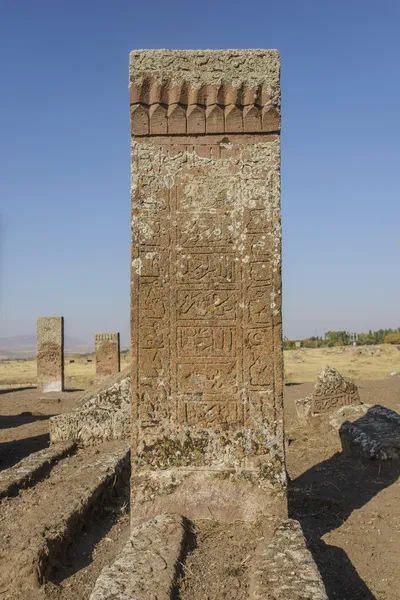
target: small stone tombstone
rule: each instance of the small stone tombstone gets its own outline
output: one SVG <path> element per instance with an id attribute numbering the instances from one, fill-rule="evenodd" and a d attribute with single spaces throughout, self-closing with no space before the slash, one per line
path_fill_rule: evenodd
<path id="1" fill-rule="evenodd" d="M 64 387 L 64 317 L 38 317 L 37 322 L 37 386 L 39 390 L 45 393 L 50 392 L 58 392 L 63 391 Z"/>
<path id="2" fill-rule="evenodd" d="M 116 332 L 114 333 L 96 333 L 95 338 L 96 374 L 97 378 L 107 377 L 120 371 L 120 334 Z"/>

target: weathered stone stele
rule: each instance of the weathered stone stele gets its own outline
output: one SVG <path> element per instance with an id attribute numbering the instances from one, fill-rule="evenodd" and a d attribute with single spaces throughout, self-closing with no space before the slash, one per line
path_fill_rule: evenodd
<path id="1" fill-rule="evenodd" d="M 64 321 L 63 317 L 38 317 L 37 322 L 37 388 L 43 392 L 58 392 L 63 391 L 64 387 Z"/>
<path id="2" fill-rule="evenodd" d="M 109 376 L 118 373 L 120 370 L 120 334 L 116 332 L 117 333 L 99 333 L 95 334 L 96 375 L 96 377 L 100 378 Z"/>
<path id="3" fill-rule="evenodd" d="M 280 199 L 280 58 L 276 50 L 172 51 L 171 50 L 132 51 L 130 58 L 130 84 L 132 155 L 132 252 L 131 321 L 133 424 L 132 519 L 139 520 L 169 511 L 193 518 L 214 518 L 220 520 L 251 520 L 264 515 L 286 516 L 286 498 L 282 406 L 281 243 Z"/>

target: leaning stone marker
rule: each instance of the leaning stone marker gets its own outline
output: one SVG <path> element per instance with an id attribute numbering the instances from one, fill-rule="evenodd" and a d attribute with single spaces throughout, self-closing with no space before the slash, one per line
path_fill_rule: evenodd
<path id="1" fill-rule="evenodd" d="M 286 515 L 286 499 L 282 409 L 283 364 L 282 357 L 280 175 L 280 58 L 275 50 L 174 51 L 132 51 L 130 58 L 130 89 L 132 149 L 132 265 L 131 310 L 133 414 L 133 517 L 138 520 L 169 510 L 189 517 L 225 520 L 251 520 L 263 515 Z"/>
<path id="2" fill-rule="evenodd" d="M 37 388 L 43 392 L 58 392 L 63 391 L 64 387 L 64 321 L 63 317 L 39 317 L 37 320 Z"/>
<path id="3" fill-rule="evenodd" d="M 95 336 L 96 371 L 96 377 L 106 377 L 118 373 L 120 370 L 120 333 L 97 333 Z"/>

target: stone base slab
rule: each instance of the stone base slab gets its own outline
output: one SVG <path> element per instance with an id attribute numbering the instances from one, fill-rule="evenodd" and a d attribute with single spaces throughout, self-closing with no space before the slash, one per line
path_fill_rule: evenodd
<path id="1" fill-rule="evenodd" d="M 183 518 L 177 515 L 162 514 L 132 529 L 130 540 L 112 566 L 103 569 L 90 596 L 90 600 L 170 600 L 173 596 L 173 591 L 176 586 L 185 545 L 186 532 Z"/>
<path id="2" fill-rule="evenodd" d="M 252 471 L 197 469 L 177 469 L 157 471 L 147 471 L 133 472 L 131 482 L 132 495 L 131 510 L 133 524 L 152 518 L 163 512 L 176 512 L 192 520 L 201 519 L 212 519 L 227 523 L 237 521 L 253 521 L 271 515 L 282 518 L 287 517 L 286 482 L 277 481 L 275 486 L 271 486 L 269 477 L 263 481 L 258 470 Z"/>
<path id="3" fill-rule="evenodd" d="M 254 558 L 251 574 L 249 600 L 328 600 L 326 590 L 316 565 L 306 545 L 305 539 L 300 525 L 297 521 L 289 519 L 279 524 L 271 541 L 262 541 Z"/>

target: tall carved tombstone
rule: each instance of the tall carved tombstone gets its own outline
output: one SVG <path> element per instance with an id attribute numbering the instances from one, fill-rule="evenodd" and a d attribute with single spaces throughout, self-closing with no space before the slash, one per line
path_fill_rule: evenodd
<path id="1" fill-rule="evenodd" d="M 107 377 L 120 371 L 120 334 L 117 332 L 113 333 L 99 333 L 95 334 L 95 345 L 96 367 L 96 377 L 99 378 Z"/>
<path id="2" fill-rule="evenodd" d="M 38 317 L 37 322 L 37 388 L 43 392 L 59 392 L 64 390 L 64 317 Z"/>
<path id="3" fill-rule="evenodd" d="M 283 381 L 281 295 L 280 146 L 280 57 L 276 50 L 178 51 L 132 51 L 130 58 L 130 90 L 132 150 L 132 263 L 131 318 L 133 421 L 132 517 L 136 521 L 168 510 L 194 518 L 215 518 L 222 521 L 251 520 L 264 515 L 286 515 L 286 483 L 284 453 L 282 397 Z"/>

